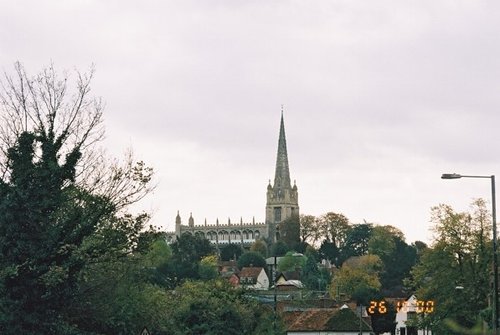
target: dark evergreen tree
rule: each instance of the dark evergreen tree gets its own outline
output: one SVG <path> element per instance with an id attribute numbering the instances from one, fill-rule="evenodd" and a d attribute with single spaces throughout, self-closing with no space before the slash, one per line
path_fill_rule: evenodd
<path id="1" fill-rule="evenodd" d="M 342 263 L 341 264 L 342 259 L 340 257 L 340 251 L 333 242 L 327 241 L 329 240 L 324 240 L 321 245 L 319 249 L 319 254 L 322 259 L 328 260 L 333 264 L 338 267 L 340 267 Z"/>
<path id="2" fill-rule="evenodd" d="M 220 259 L 223 261 L 236 260 L 240 257 L 243 252 L 243 250 L 240 245 L 232 243 L 228 244 L 221 247 L 220 248 Z"/>
<path id="3" fill-rule="evenodd" d="M 267 264 L 266 265 L 266 260 L 262 257 L 260 253 L 250 251 L 245 253 L 239 258 L 238 262 L 238 266 L 241 270 L 244 267 L 261 267 L 266 268 Z"/>
<path id="4" fill-rule="evenodd" d="M 172 256 L 168 263 L 162 265 L 158 271 L 160 272 L 163 277 L 167 278 L 168 287 L 172 288 L 179 284 L 187 279 L 199 279 L 199 263 L 203 257 L 213 254 L 215 254 L 215 248 L 208 240 L 200 236 L 187 233 L 183 233 L 171 246 L 172 252 Z"/>
<path id="5" fill-rule="evenodd" d="M 403 280 L 409 276 L 411 268 L 416 264 L 417 258 L 417 251 L 415 247 L 406 244 L 403 233 L 397 228 L 390 226 L 375 226 L 372 230 L 372 234 L 368 244 L 370 253 L 379 256 L 384 265 L 384 269 L 381 274 L 380 278 L 382 286 L 382 291 L 386 297 L 404 297 L 403 286 Z"/>
<path id="6" fill-rule="evenodd" d="M 324 289 L 326 283 L 321 282 L 321 274 L 319 270 L 315 256 L 311 252 L 306 255 L 307 258 L 303 268 L 302 267 L 301 279 L 302 283 L 310 290 L 320 290 Z"/>
<path id="7" fill-rule="evenodd" d="M 271 256 L 275 256 L 279 257 L 283 256 L 290 250 L 286 243 L 282 241 L 278 241 L 272 245 L 271 250 Z"/>
<path id="8" fill-rule="evenodd" d="M 299 220 L 300 220 L 299 216 L 295 215 L 286 219 L 279 223 L 280 240 L 286 244 L 289 250 L 294 250 L 300 242 L 300 224 Z"/>
<path id="9" fill-rule="evenodd" d="M 349 231 L 346 240 L 345 247 L 341 249 L 340 258 L 339 264 L 343 262 L 353 256 L 360 256 L 368 254 L 368 242 L 370 239 L 373 227 L 373 225 L 368 223 L 361 224 L 353 225 Z"/>

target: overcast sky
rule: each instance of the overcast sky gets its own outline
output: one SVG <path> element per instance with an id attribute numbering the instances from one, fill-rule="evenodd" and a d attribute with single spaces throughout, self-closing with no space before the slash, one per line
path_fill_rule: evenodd
<path id="1" fill-rule="evenodd" d="M 267 182 L 274 177 L 281 105 L 283 104 L 291 177 L 297 181 L 301 214 L 319 215 L 331 211 L 345 214 L 353 223 L 369 222 L 400 227 L 409 242 L 417 240 L 432 241 L 430 208 L 443 202 L 465 211 L 473 198 L 491 199 L 489 179 L 440 180 L 441 173 L 500 175 L 500 3 L 496 1 L 385 0 L 273 1 L 203 0 L 155 1 L 16 1 L 0 0 L 0 69 L 12 73 L 14 61 L 21 61 L 33 75 L 52 62 L 56 68 L 85 71 L 95 63 L 96 73 L 92 93 L 105 99 L 106 148 L 111 155 L 119 157 L 129 147 L 156 171 L 157 189 L 143 204 L 143 208 L 154 212 L 153 223 L 173 231 L 177 209 L 186 223 L 191 211 L 196 223 L 233 220 L 264 221 Z"/>

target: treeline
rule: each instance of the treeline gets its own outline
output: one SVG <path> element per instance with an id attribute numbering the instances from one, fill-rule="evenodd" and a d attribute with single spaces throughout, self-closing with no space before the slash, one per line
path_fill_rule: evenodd
<path id="1" fill-rule="evenodd" d="M 424 242 L 418 241 L 408 244 L 402 231 L 392 226 L 386 225 L 377 225 L 370 223 L 353 224 L 342 214 L 330 212 L 317 217 L 306 215 L 287 219 L 280 224 L 280 233 L 288 237 L 271 246 L 271 254 L 283 255 L 287 250 L 292 250 L 313 256 L 318 262 L 328 261 L 331 265 L 340 270 L 347 264 L 352 264 L 355 258 L 370 256 L 377 269 L 377 289 L 387 296 L 401 296 L 405 294 L 403 290 L 403 281 L 410 273 L 411 268 L 416 264 L 422 251 L 428 247 Z M 289 236 L 294 236 L 291 240 Z"/>

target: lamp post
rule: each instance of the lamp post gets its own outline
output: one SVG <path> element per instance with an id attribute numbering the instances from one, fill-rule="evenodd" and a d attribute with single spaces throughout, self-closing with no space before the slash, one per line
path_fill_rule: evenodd
<path id="1" fill-rule="evenodd" d="M 498 335 L 498 320 L 499 316 L 498 295 L 498 270 L 497 247 L 497 237 L 496 214 L 496 207 L 495 184 L 495 175 L 488 176 L 480 175 L 462 175 L 454 173 L 452 174 L 442 174 L 441 178 L 444 179 L 476 178 L 489 178 L 491 181 L 492 213 L 493 239 L 492 237 L 493 255 L 493 302 L 492 306 L 493 308 L 492 313 L 493 321 L 492 319 L 493 330 L 493 334 Z"/>

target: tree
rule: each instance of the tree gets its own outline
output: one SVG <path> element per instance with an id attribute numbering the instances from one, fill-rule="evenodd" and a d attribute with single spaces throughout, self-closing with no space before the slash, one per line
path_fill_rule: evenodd
<path id="1" fill-rule="evenodd" d="M 306 263 L 307 259 L 304 255 L 296 253 L 295 251 L 289 251 L 286 255 L 281 258 L 278 265 L 278 270 L 283 272 L 288 271 L 294 271 L 298 269 L 302 269 Z"/>
<path id="2" fill-rule="evenodd" d="M 371 254 L 377 255 L 382 258 L 387 256 L 393 253 L 396 247 L 395 243 L 395 239 L 400 237 L 392 233 L 392 230 L 396 230 L 396 228 L 389 226 L 375 226 L 372 231 L 370 239 L 368 241 L 368 252 Z"/>
<path id="3" fill-rule="evenodd" d="M 159 254 L 166 256 L 164 246 L 159 242 L 144 253 L 135 253 L 126 257 L 116 259 L 112 262 L 102 262 L 91 264 L 84 269 L 79 284 L 79 289 L 75 292 L 74 303 L 67 307 L 71 308 L 72 321 L 78 323 L 78 334 L 128 334 L 133 335 L 138 334 L 145 324 L 153 334 L 169 334 L 169 328 L 165 311 L 169 306 L 169 297 L 164 289 L 153 283 L 157 279 L 150 276 L 153 272 L 144 270 L 155 270 L 155 264 L 162 264 L 164 260 Z"/>
<path id="4" fill-rule="evenodd" d="M 422 254 L 428 247 L 426 243 L 421 241 L 416 241 L 412 243 L 412 247 L 414 247 L 417 253 L 417 258 L 419 259 Z"/>
<path id="5" fill-rule="evenodd" d="M 379 256 L 384 265 L 384 270 L 381 274 L 381 281 L 383 290 L 386 296 L 403 296 L 403 280 L 408 277 L 411 269 L 416 263 L 417 259 L 417 251 L 413 246 L 409 246 L 404 240 L 404 234 L 397 228 L 390 226 L 374 226 L 368 243 L 368 253 Z"/>
<path id="6" fill-rule="evenodd" d="M 200 279 L 204 280 L 215 279 L 218 275 L 217 266 L 217 262 L 218 260 L 216 255 L 208 255 L 210 256 L 206 256 L 201 259 L 198 267 L 198 271 Z"/>
<path id="7" fill-rule="evenodd" d="M 264 240 L 260 239 L 258 239 L 251 245 L 250 250 L 251 251 L 252 251 L 260 253 L 262 257 L 267 257 L 267 254 L 268 250 L 267 245 Z"/>
<path id="8" fill-rule="evenodd" d="M 92 263 L 110 261 L 133 253 L 141 237 L 141 231 L 148 219 L 147 215 L 132 216 L 126 213 L 126 206 L 139 200 L 149 192 L 152 171 L 141 162 L 134 164 L 131 155 L 123 166 L 116 162 L 108 166 L 97 163 L 98 152 L 94 146 L 102 137 L 102 101 L 89 96 L 92 71 L 88 75 L 77 73 L 76 88 L 72 88 L 67 77 L 60 78 L 52 66 L 33 77 L 29 77 L 22 66 L 16 63 L 16 77 L 6 75 L 0 91 L 2 118 L 0 133 L 0 279 L 0 329 L 3 334 L 26 334 L 79 333 L 72 313 L 82 273 Z M 90 163 L 96 163 L 93 169 Z"/>
<path id="9" fill-rule="evenodd" d="M 153 241 L 149 244 L 149 248 L 145 250 L 146 252 L 145 260 L 149 266 L 153 267 L 157 267 L 165 263 L 171 258 L 172 254 L 171 248 L 170 248 L 165 239 L 160 237 Z"/>
<path id="10" fill-rule="evenodd" d="M 7 73 L 1 83 L 0 100 L 2 111 L 0 126 L 0 176 L 3 181 L 9 181 L 12 173 L 9 150 L 14 147 L 23 134 L 31 134 L 37 138 L 32 142 L 38 148 L 33 154 L 33 159 L 38 162 L 51 160 L 61 166 L 65 165 L 68 171 L 72 171 L 71 181 L 64 182 L 64 186 L 71 184 L 87 191 L 88 193 L 106 198 L 118 211 L 140 200 L 154 189 L 151 180 L 153 171 L 141 161 L 135 162 L 131 150 L 127 153 L 123 162 L 115 159 L 109 159 L 96 145 L 104 138 L 103 115 L 103 102 L 101 98 L 90 96 L 92 80 L 95 72 L 93 68 L 87 73 L 76 72 L 75 82 L 66 72 L 61 78 L 52 65 L 44 69 L 39 74 L 32 77 L 28 75 L 21 63 L 17 62 L 15 66 L 15 75 L 10 77 Z M 43 157 L 39 154 L 43 152 Z"/>
<path id="11" fill-rule="evenodd" d="M 306 257 L 306 261 L 301 269 L 301 280 L 305 287 L 311 290 L 317 290 L 319 291 L 324 289 L 326 285 L 326 282 L 318 266 L 316 258 L 313 252 L 308 252 Z"/>
<path id="12" fill-rule="evenodd" d="M 226 245 L 225 245 L 220 248 L 220 257 L 222 261 L 237 260 L 243 252 L 243 250 L 240 245 L 234 244 L 235 243 L 231 243 Z"/>
<path id="13" fill-rule="evenodd" d="M 210 241 L 198 235 L 193 235 L 189 233 L 184 233 L 171 244 L 172 256 L 168 263 L 165 264 L 158 270 L 164 278 L 169 278 L 166 281 L 168 288 L 173 288 L 187 279 L 200 279 L 200 274 L 199 269 L 200 261 L 205 257 L 215 254 L 215 248 L 210 242 Z"/>
<path id="14" fill-rule="evenodd" d="M 341 250 L 341 255 L 340 257 L 342 261 L 346 260 L 353 256 L 360 256 L 368 254 L 368 243 L 371 237 L 373 225 L 368 223 L 359 224 L 353 225 L 351 229 L 348 231 L 345 243 L 345 246 Z"/>
<path id="15" fill-rule="evenodd" d="M 353 257 L 344 263 L 342 267 L 332 280 L 330 291 L 332 295 L 338 298 L 338 293 L 341 292 L 366 305 L 369 300 L 376 295 L 381 286 L 379 278 L 379 274 L 382 269 L 382 263 L 379 257 L 374 255 L 363 255 L 365 256 Z"/>
<path id="16" fill-rule="evenodd" d="M 290 249 L 286 244 L 285 242 L 278 240 L 272 245 L 271 250 L 271 256 L 278 256 L 276 257 L 284 256 Z"/>
<path id="17" fill-rule="evenodd" d="M 489 264 L 491 264 L 492 251 L 490 247 L 491 239 L 491 220 L 484 201 L 480 199 L 473 202 L 471 212 L 457 212 L 447 205 L 441 205 L 431 208 L 432 220 L 434 224 L 435 238 L 431 247 L 423 250 L 419 263 L 411 271 L 412 278 L 409 283 L 416 291 L 417 297 L 421 300 L 434 300 L 436 305 L 441 307 L 421 321 L 429 323 L 434 333 L 449 334 L 454 333 L 445 326 L 444 319 L 454 319 L 460 326 L 469 328 L 473 327 L 478 317 L 492 314 L 486 313 L 489 287 Z M 464 289 L 457 290 L 457 286 Z"/>
<path id="18" fill-rule="evenodd" d="M 279 223 L 280 240 L 286 244 L 289 249 L 294 249 L 300 242 L 300 219 L 298 215 L 294 215 L 290 217 Z"/>
<path id="19" fill-rule="evenodd" d="M 327 241 L 331 242 L 337 247 L 335 248 L 341 249 L 345 246 L 348 234 L 350 232 L 351 228 L 348 218 L 341 214 L 332 212 L 328 212 L 320 217 L 318 223 L 320 227 L 320 236 L 325 237 Z"/>
<path id="20" fill-rule="evenodd" d="M 216 280 L 207 282 L 186 282 L 174 291 L 169 293 L 171 303 L 168 309 L 171 333 L 192 335 L 199 334 L 266 334 L 272 327 L 272 309 L 261 305 L 245 296 L 243 290 L 236 290 L 224 281 Z"/>
<path id="21" fill-rule="evenodd" d="M 324 240 L 321 245 L 319 249 L 319 253 L 322 259 L 324 259 L 328 260 L 333 264 L 338 267 L 340 267 L 342 263 L 342 261 L 340 258 L 340 251 L 334 243 L 327 240 Z"/>
<path id="22" fill-rule="evenodd" d="M 167 287 L 171 285 L 172 280 L 164 270 L 164 269 L 168 267 L 172 257 L 172 250 L 163 237 L 160 237 L 150 243 L 148 248 L 138 249 L 139 252 L 145 254 L 144 259 L 144 265 L 150 272 L 149 281 L 153 284 L 160 287 Z M 147 240 L 152 236 L 147 236 Z M 141 241 L 141 243 L 146 243 L 145 241 Z M 146 233 L 146 235 L 154 235 L 150 234 Z"/>
<path id="23" fill-rule="evenodd" d="M 318 221 L 315 216 L 309 215 L 304 215 L 300 214 L 300 236 L 301 242 L 310 242 L 314 243 L 320 238 L 320 234 Z"/>
<path id="24" fill-rule="evenodd" d="M 261 267 L 266 268 L 267 264 L 266 265 L 266 260 L 262 257 L 260 253 L 249 251 L 248 251 L 241 256 L 238 261 L 238 268 L 241 269 L 244 267 Z"/>

